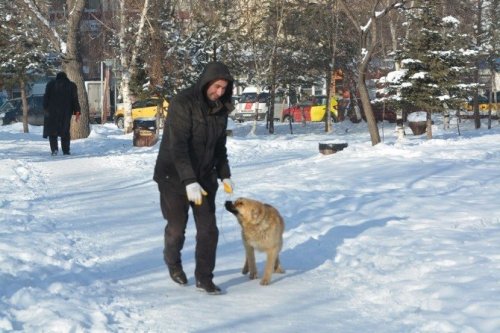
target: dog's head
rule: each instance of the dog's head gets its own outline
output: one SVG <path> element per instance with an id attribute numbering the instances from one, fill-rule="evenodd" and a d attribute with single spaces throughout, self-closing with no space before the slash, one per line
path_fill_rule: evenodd
<path id="1" fill-rule="evenodd" d="M 259 222 L 259 217 L 263 215 L 263 204 L 255 200 L 241 197 L 234 201 L 235 202 L 227 201 L 225 203 L 225 208 L 230 212 L 235 215 L 240 223 L 252 223 L 254 224 Z"/>

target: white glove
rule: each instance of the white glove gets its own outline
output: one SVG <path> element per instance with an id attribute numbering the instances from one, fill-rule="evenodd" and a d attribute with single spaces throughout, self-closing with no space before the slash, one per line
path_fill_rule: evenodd
<path id="1" fill-rule="evenodd" d="M 202 203 L 202 196 L 206 196 L 207 192 L 202 188 L 198 182 L 196 182 L 186 186 L 186 191 L 188 199 L 188 200 L 193 202 L 197 205 L 201 205 Z"/>
<path id="2" fill-rule="evenodd" d="M 234 184 L 231 180 L 230 178 L 226 178 L 221 182 L 223 182 L 224 190 L 227 193 L 233 193 L 234 188 Z"/>

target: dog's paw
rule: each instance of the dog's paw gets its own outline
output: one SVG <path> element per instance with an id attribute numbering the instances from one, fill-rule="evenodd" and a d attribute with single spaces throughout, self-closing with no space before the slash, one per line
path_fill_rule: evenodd
<path id="1" fill-rule="evenodd" d="M 260 285 L 261 285 L 265 286 L 270 284 L 270 280 L 272 279 L 263 278 L 262 280 L 261 278 Z"/>
<path id="2" fill-rule="evenodd" d="M 274 273 L 281 273 L 279 274 L 285 273 L 285 270 L 280 266 L 276 268 L 275 267 Z"/>
<path id="3" fill-rule="evenodd" d="M 258 276 L 257 272 L 250 272 L 249 277 L 249 279 L 254 280 L 252 279 L 257 279 L 258 277 Z"/>

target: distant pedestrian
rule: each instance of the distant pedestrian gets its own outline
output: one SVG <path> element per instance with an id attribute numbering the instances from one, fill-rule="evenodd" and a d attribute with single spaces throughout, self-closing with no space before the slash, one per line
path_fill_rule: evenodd
<path id="1" fill-rule="evenodd" d="M 49 138 L 51 152 L 53 156 L 58 154 L 58 137 L 61 137 L 61 147 L 64 155 L 70 155 L 70 126 L 72 114 L 75 115 L 77 123 L 80 116 L 80 107 L 78 99 L 76 84 L 69 80 L 65 72 L 60 72 L 56 75 L 56 79 L 49 82 L 46 87 L 43 104 L 45 112 L 44 121 L 43 138 Z"/>
<path id="2" fill-rule="evenodd" d="M 163 216 L 167 221 L 164 234 L 164 260 L 173 281 L 181 285 L 187 285 L 187 278 L 182 266 L 181 253 L 185 239 L 185 232 L 188 220 L 188 212 L 191 207 L 197 230 L 195 256 L 196 265 L 195 270 L 196 287 L 210 294 L 219 294 L 222 290 L 213 283 L 213 272 L 215 267 L 218 236 L 215 201 L 218 184 L 217 178 L 221 179 L 226 192 L 231 193 L 233 189 L 226 148 L 228 114 L 233 110 L 232 98 L 233 79 L 227 67 L 219 62 L 213 62 L 208 64 L 195 85 L 182 91 L 171 100 L 155 167 L 154 179 L 158 184 L 160 195 L 160 204 Z"/>

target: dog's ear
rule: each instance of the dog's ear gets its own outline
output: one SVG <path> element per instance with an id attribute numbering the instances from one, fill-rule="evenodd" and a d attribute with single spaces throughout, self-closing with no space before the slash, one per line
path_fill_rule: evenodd
<path id="1" fill-rule="evenodd" d="M 254 221 L 256 222 L 254 223 L 260 223 L 259 220 L 259 216 L 262 216 L 263 212 L 263 206 L 256 206 L 258 207 L 253 207 L 250 212 L 251 214 L 251 220 Z"/>

